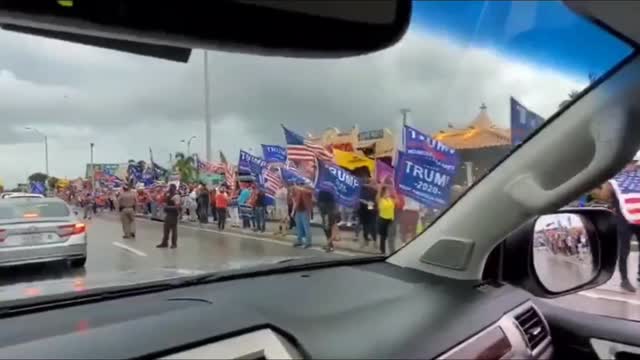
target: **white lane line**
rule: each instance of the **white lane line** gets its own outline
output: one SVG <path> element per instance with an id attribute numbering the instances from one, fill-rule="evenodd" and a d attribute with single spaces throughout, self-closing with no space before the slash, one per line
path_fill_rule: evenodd
<path id="1" fill-rule="evenodd" d="M 235 237 L 256 240 L 270 243 L 282 246 L 291 247 L 293 245 L 289 242 L 262 237 L 254 236 L 246 234 L 239 233 L 232 231 L 227 232 L 205 228 L 196 227 L 182 224 L 178 224 L 179 227 L 189 229 L 195 231 L 202 231 L 214 233 L 222 235 Z M 359 255 L 358 253 L 346 251 L 339 250 L 335 250 L 332 252 L 339 255 L 348 256 L 354 256 Z M 312 250 L 324 253 L 326 252 L 320 247 L 315 246 L 306 250 Z M 149 220 L 151 219 L 137 218 L 140 220 L 152 223 L 158 223 L 157 221 Z M 361 255 L 367 255 L 365 252 Z"/>
<path id="2" fill-rule="evenodd" d="M 635 305 L 640 305 L 640 300 L 631 299 L 621 296 L 609 295 L 605 295 L 597 293 L 593 291 L 587 290 L 577 294 L 593 298 L 614 301 L 624 302 Z"/>
<path id="3" fill-rule="evenodd" d="M 142 257 L 146 257 L 148 255 L 147 254 L 139 250 L 119 242 L 114 241 L 112 244 L 117 247 L 121 248 L 137 255 Z"/>

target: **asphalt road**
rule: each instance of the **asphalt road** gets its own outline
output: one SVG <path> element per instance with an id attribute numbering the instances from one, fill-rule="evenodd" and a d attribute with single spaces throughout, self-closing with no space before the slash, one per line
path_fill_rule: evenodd
<path id="1" fill-rule="evenodd" d="M 88 249 L 88 259 L 84 269 L 70 269 L 64 264 L 39 265 L 0 270 L 0 302 L 17 298 L 31 297 L 108 285 L 107 279 L 114 285 L 125 282 L 133 283 L 196 273 L 257 265 L 293 257 L 317 256 L 324 257 L 342 257 L 350 254 L 341 252 L 326 254 L 317 246 L 311 249 L 293 248 L 290 243 L 253 235 L 249 233 L 225 232 L 188 225 L 179 226 L 178 249 L 159 249 L 154 246 L 159 243 L 162 233 L 162 223 L 153 221 L 138 219 L 135 241 L 122 239 L 122 230 L 118 220 L 112 213 L 100 215 L 87 223 L 89 240 Z M 635 294 L 626 293 L 619 288 L 619 278 L 616 273 L 610 282 L 599 288 L 553 300 L 554 303 L 575 309 L 575 303 L 581 303 L 580 310 L 640 321 L 640 291 Z M 588 265 L 568 262 L 545 256 L 538 258 L 537 265 L 547 279 L 553 279 L 555 286 L 561 287 L 588 280 L 590 273 Z M 637 269 L 638 252 L 632 252 L 630 259 L 630 269 Z M 315 244 L 320 244 L 322 239 L 314 239 Z"/>
<path id="2" fill-rule="evenodd" d="M 328 255 L 318 247 L 307 249 L 294 248 L 285 242 L 257 237 L 251 235 L 196 228 L 181 225 L 178 229 L 178 249 L 159 249 L 155 247 L 160 241 L 162 234 L 162 223 L 141 219 L 137 220 L 136 239 L 123 239 L 121 226 L 117 217 L 112 214 L 104 213 L 87 222 L 88 240 L 88 257 L 84 269 L 71 269 L 65 264 L 49 264 L 24 266 L 0 270 L 0 300 L 9 300 L 16 297 L 36 296 L 73 289 L 79 286 L 85 288 L 97 285 L 104 286 L 118 283 L 124 280 L 131 282 L 136 280 L 149 281 L 163 277 L 176 276 L 250 266 L 273 262 L 293 257 L 340 257 L 346 255 L 334 253 Z"/>

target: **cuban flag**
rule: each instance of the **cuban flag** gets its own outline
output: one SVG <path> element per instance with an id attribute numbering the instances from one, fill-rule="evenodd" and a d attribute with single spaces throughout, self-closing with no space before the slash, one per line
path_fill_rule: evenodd
<path id="1" fill-rule="evenodd" d="M 624 170 L 609 181 L 614 190 L 618 200 L 622 214 L 627 221 L 632 224 L 640 225 L 640 168 L 636 167 Z"/>

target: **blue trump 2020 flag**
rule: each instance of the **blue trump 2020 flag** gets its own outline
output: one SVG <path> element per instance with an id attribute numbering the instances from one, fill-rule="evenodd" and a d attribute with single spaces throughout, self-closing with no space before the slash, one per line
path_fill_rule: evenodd
<path id="1" fill-rule="evenodd" d="M 425 206 L 431 208 L 440 209 L 446 207 L 450 200 L 450 190 L 453 183 L 453 175 L 438 162 L 428 157 L 408 154 L 399 150 L 397 163 L 395 169 L 396 188 L 403 195 L 413 199 Z"/>
<path id="2" fill-rule="evenodd" d="M 246 151 L 240 150 L 240 154 L 239 158 L 238 167 L 241 170 L 252 172 L 251 173 L 256 176 L 261 175 L 264 167 L 266 167 L 266 164 L 265 160 Z"/>
<path id="3" fill-rule="evenodd" d="M 511 132 L 511 142 L 514 146 L 521 143 L 535 130 L 545 122 L 544 118 L 524 106 L 511 96 L 510 101 Z"/>
<path id="4" fill-rule="evenodd" d="M 359 201 L 361 185 L 360 181 L 357 177 L 346 170 L 333 164 L 319 160 L 319 173 L 315 187 L 316 191 L 324 190 L 332 193 L 335 197 L 337 203 L 346 207 L 355 207 Z"/>
<path id="5" fill-rule="evenodd" d="M 405 124 L 402 137 L 404 144 L 405 152 L 410 155 L 419 155 L 428 157 L 440 163 L 442 167 L 451 173 L 455 173 L 456 170 L 459 163 L 459 157 L 455 149 L 449 147 L 419 130 Z"/>
<path id="6" fill-rule="evenodd" d="M 277 145 L 268 145 L 262 144 L 263 154 L 264 160 L 269 164 L 276 164 L 280 163 L 282 164 L 286 163 L 287 157 L 287 151 L 284 147 Z"/>
<path id="7" fill-rule="evenodd" d="M 312 182 L 304 176 L 298 172 L 295 168 L 283 167 L 281 169 L 281 173 L 284 183 L 288 185 L 305 184 L 311 185 Z"/>

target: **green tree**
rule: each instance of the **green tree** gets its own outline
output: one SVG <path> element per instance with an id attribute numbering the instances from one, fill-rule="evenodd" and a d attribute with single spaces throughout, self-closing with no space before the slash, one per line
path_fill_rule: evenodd
<path id="1" fill-rule="evenodd" d="M 48 177 L 48 175 L 40 172 L 37 172 L 30 175 L 29 174 L 28 181 L 31 182 L 40 182 L 44 183 L 47 181 Z"/>
<path id="2" fill-rule="evenodd" d="M 175 162 L 173 166 L 173 170 L 178 172 L 182 181 L 187 182 L 191 182 L 195 181 L 196 171 L 195 160 L 193 156 L 187 156 L 181 152 L 177 152 L 175 155 Z"/>
<path id="3" fill-rule="evenodd" d="M 56 177 L 50 176 L 47 181 L 47 185 L 50 190 L 55 190 L 59 181 L 60 180 Z"/>

